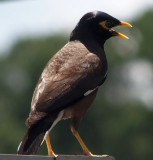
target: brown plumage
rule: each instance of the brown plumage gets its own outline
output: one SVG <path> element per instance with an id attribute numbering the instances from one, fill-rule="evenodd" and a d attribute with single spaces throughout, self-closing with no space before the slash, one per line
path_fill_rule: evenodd
<path id="1" fill-rule="evenodd" d="M 107 62 L 104 50 L 104 42 L 109 38 L 113 36 L 120 36 L 126 38 L 125 36 L 111 29 L 112 27 L 117 26 L 131 26 L 127 23 L 121 22 L 107 14 L 102 12 L 97 11 L 88 13 L 82 17 L 78 24 L 72 32 L 70 37 L 70 41 L 58 52 L 53 56 L 47 64 L 42 73 L 40 77 L 34 92 L 32 100 L 31 108 L 31 112 L 27 120 L 26 119 L 26 124 L 28 127 L 27 131 L 18 149 L 18 154 L 35 154 L 39 146 L 40 146 L 44 139 L 46 140 L 49 155 L 54 155 L 49 140 L 49 133 L 51 129 L 55 126 L 57 122 L 63 119 L 72 118 L 71 130 L 74 135 L 78 140 L 83 150 L 85 155 L 93 155 L 88 149 L 77 132 L 79 123 L 85 113 L 92 103 L 96 95 L 98 89 L 101 84 L 105 81 L 107 73 Z"/>

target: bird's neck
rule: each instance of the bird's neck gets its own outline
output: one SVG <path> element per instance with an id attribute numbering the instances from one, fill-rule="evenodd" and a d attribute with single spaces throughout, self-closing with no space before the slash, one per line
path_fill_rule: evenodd
<path id="1" fill-rule="evenodd" d="M 104 50 L 104 46 L 105 40 L 104 40 L 100 37 L 96 36 L 93 34 L 92 33 L 88 28 L 81 28 L 81 29 L 77 26 L 72 32 L 70 37 L 70 41 L 71 41 L 77 40 L 84 44 L 89 51 L 96 54 L 97 55 L 104 60 L 105 58 L 106 60 L 106 56 Z"/>
<path id="2" fill-rule="evenodd" d="M 96 38 L 90 31 L 86 30 L 81 30 L 81 32 L 78 28 L 78 30 L 74 30 L 71 35 L 70 37 L 70 41 L 73 41 L 77 40 L 81 42 L 89 51 L 90 52 L 96 54 L 100 59 L 102 63 L 103 68 L 102 72 L 102 76 L 103 74 L 105 75 L 107 71 L 107 61 L 104 49 L 104 46 L 105 40 L 101 40 L 102 38 L 97 36 Z"/>

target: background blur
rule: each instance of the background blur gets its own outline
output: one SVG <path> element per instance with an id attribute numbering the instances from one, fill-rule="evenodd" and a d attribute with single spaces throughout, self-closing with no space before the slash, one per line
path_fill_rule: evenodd
<path id="1" fill-rule="evenodd" d="M 92 1 L 86 0 L 76 0 L 78 1 L 66 0 L 62 1 L 58 0 L 22 0 L 12 1 L 0 1 L 0 154 L 15 154 L 18 146 L 26 130 L 25 121 L 29 113 L 31 100 L 34 89 L 38 79 L 46 63 L 69 39 L 70 33 L 82 15 L 89 11 L 98 10 L 104 11 L 123 21 L 131 22 L 133 28 L 124 27 L 115 29 L 131 38 L 128 40 L 117 37 L 111 39 L 106 43 L 105 48 L 107 55 L 109 67 L 109 71 L 107 79 L 103 86 L 102 86 L 94 103 L 85 116 L 80 125 L 79 132 L 89 148 L 95 154 L 108 154 L 113 156 L 118 160 L 140 160 L 153 159 L 153 52 L 153 0 L 130 0 L 126 1 L 118 0 L 112 0 L 106 1 L 96 0 Z M 51 139 L 54 151 L 58 154 L 81 154 L 82 150 L 77 141 L 71 133 L 69 128 L 70 120 L 60 122 L 51 132 Z M 47 154 L 45 142 L 39 150 L 38 154 Z"/>

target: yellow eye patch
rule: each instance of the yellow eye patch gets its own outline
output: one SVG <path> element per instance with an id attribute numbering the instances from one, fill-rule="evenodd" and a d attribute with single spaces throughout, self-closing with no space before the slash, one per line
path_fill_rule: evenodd
<path id="1" fill-rule="evenodd" d="M 106 20 L 99 23 L 104 29 L 109 30 L 110 28 L 106 26 L 107 21 Z"/>

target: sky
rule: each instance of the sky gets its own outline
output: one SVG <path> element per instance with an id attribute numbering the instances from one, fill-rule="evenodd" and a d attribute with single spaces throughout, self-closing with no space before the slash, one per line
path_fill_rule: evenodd
<path id="1" fill-rule="evenodd" d="M 153 7 L 153 0 L 130 0 L 126 1 L 120 0 L 110 0 L 106 1 L 102 0 L 78 0 L 74 1 L 70 0 L 15 0 L 5 1 L 0 2 L 0 38 L 0 53 L 8 51 L 13 44 L 19 39 L 24 38 L 36 36 L 42 36 L 49 35 L 53 34 L 57 32 L 62 32 L 69 33 L 74 27 L 81 17 L 86 13 L 90 11 L 98 10 L 106 12 L 120 20 L 129 21 L 133 20 L 142 15 L 143 12 L 149 8 Z"/>
<path id="2" fill-rule="evenodd" d="M 109 14 L 122 21 L 130 22 L 142 16 L 144 12 L 150 9 L 153 9 L 153 0 L 105 0 L 74 0 L 30 0 L 10 0 L 8 1 L 0 1 L 0 55 L 5 55 L 2 53 L 7 53 L 16 42 L 17 40 L 25 38 L 50 35 L 61 32 L 63 33 L 70 34 L 71 31 L 75 26 L 81 17 L 86 13 L 90 11 L 100 10 L 105 12 Z M 152 71 L 152 65 L 147 62 L 141 61 L 135 62 L 135 61 L 131 64 L 125 66 L 125 70 L 129 73 L 128 76 L 133 83 L 135 87 L 129 88 L 128 86 L 127 90 L 132 97 L 137 96 L 144 102 L 149 106 L 153 106 L 152 93 L 153 86 L 152 83 L 153 76 Z M 143 77 L 148 77 L 149 74 L 151 79 L 147 79 L 148 81 Z M 142 93 L 144 94 L 137 94 Z"/>

